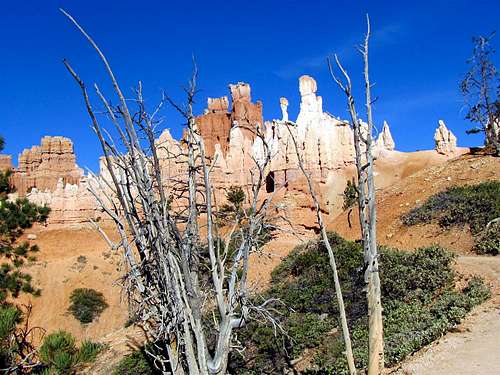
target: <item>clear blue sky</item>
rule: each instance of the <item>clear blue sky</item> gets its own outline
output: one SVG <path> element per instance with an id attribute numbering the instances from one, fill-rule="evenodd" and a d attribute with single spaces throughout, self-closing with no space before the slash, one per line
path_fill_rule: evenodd
<path id="1" fill-rule="evenodd" d="M 109 93 L 109 83 L 95 54 L 77 31 L 57 9 L 61 6 L 74 15 L 105 51 L 125 91 L 129 93 L 139 79 L 144 83 L 147 102 L 154 106 L 162 89 L 178 100 L 182 99 L 182 87 L 190 76 L 192 54 L 196 55 L 200 71 L 199 94 L 196 111 L 201 114 L 208 97 L 227 95 L 227 84 L 242 81 L 250 82 L 254 100 L 263 100 L 265 119 L 280 118 L 279 97 L 289 98 L 291 119 L 298 114 L 298 76 L 308 73 L 317 79 L 325 110 L 347 119 L 345 101 L 329 78 L 324 57 L 331 52 L 338 52 L 350 72 L 358 93 L 362 93 L 362 66 L 353 45 L 362 40 L 365 29 L 365 12 L 370 13 L 374 33 L 371 46 L 371 78 L 376 84 L 374 92 L 379 98 L 374 109 L 375 120 L 380 125 L 385 118 L 391 126 L 398 150 L 408 151 L 433 148 L 433 133 L 439 119 L 443 119 L 458 137 L 460 145 L 480 145 L 481 137 L 464 135 L 468 124 L 464 117 L 463 102 L 457 86 L 467 69 L 465 62 L 472 50 L 471 37 L 500 28 L 500 1 L 370 1 L 366 0 L 352 1 L 196 1 L 26 0 L 2 2 L 0 73 L 0 110 L 2 114 L 0 132 L 7 140 L 6 152 L 16 155 L 24 148 L 38 143 L 42 135 L 64 135 L 74 140 L 79 166 L 96 169 L 100 151 L 87 117 L 79 90 L 60 62 L 66 57 L 89 85 L 96 81 Z M 181 134 L 181 120 L 170 108 L 164 111 L 165 124 L 176 137 Z M 494 42 L 498 50 L 500 38 L 499 34 Z M 499 65 L 499 51 L 494 62 Z"/>

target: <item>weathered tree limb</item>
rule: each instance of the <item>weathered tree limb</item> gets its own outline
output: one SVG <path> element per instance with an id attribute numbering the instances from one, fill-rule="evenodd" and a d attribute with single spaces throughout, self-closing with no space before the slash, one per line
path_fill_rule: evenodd
<path id="1" fill-rule="evenodd" d="M 286 125 L 293 143 L 298 161 L 298 165 L 302 173 L 307 180 L 308 188 L 314 204 L 317 221 L 320 228 L 323 243 L 327 249 L 330 265 L 332 269 L 337 300 L 339 307 L 339 311 L 343 337 L 345 346 L 347 360 L 350 374 L 353 375 L 357 374 L 352 350 L 352 346 L 346 314 L 342 291 L 338 274 L 335 256 L 331 247 L 323 219 L 319 202 L 309 173 L 305 170 L 301 154 L 296 140 L 289 127 L 290 123 L 287 122 Z"/>

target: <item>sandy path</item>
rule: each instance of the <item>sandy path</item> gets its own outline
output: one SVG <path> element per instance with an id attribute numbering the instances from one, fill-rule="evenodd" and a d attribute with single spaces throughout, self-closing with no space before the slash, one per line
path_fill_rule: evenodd
<path id="1" fill-rule="evenodd" d="M 465 256 L 458 259 L 458 267 L 461 272 L 481 275 L 492 287 L 492 299 L 483 305 L 476 308 L 454 332 L 450 332 L 437 342 L 424 349 L 405 362 L 397 374 L 412 375 L 473 375 L 477 374 L 486 375 L 500 375 L 500 257 L 483 257 Z"/>

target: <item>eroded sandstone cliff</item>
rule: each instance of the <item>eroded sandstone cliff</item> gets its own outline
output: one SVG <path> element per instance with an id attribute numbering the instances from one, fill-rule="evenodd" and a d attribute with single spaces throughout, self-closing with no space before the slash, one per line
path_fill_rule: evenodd
<path id="1" fill-rule="evenodd" d="M 47 136 L 42 138 L 40 146 L 34 146 L 30 149 L 26 149 L 19 155 L 18 162 L 18 167 L 14 169 L 14 172 L 11 178 L 18 194 L 22 196 L 34 188 L 41 190 L 47 190 L 54 191 L 60 179 L 65 183 L 72 184 L 78 184 L 83 176 L 83 170 L 77 166 L 72 141 L 67 138 L 58 136 L 54 137 Z"/>
<path id="2" fill-rule="evenodd" d="M 295 122 L 289 120 L 287 98 L 281 98 L 279 102 L 283 119 L 263 122 L 262 103 L 251 102 L 251 88 L 247 83 L 229 84 L 230 97 L 209 98 L 206 112 L 196 118 L 196 125 L 204 140 L 207 156 L 210 160 L 212 181 L 219 203 L 223 201 L 225 191 L 232 185 L 251 186 L 252 174 L 265 156 L 267 146 L 271 153 L 271 163 L 265 172 L 266 178 L 265 195 L 279 190 L 278 205 L 289 212 L 299 222 L 304 219 L 303 208 L 311 206 L 304 177 L 298 168 L 295 140 L 306 169 L 312 177 L 323 208 L 327 212 L 339 212 L 341 205 L 341 194 L 347 181 L 354 173 L 354 156 L 353 135 L 348 121 L 335 117 L 323 110 L 323 100 L 319 95 L 316 80 L 306 75 L 299 78 L 300 111 Z M 84 176 L 82 170 L 76 165 L 72 141 L 62 137 L 44 137 L 40 145 L 24 151 L 19 157 L 19 165 L 11 179 L 20 194 L 37 203 L 50 205 L 53 210 L 49 222 L 68 224 L 85 222 L 90 218 L 97 220 L 105 216 L 98 208 L 96 200 L 89 191 L 89 187 L 94 186 L 110 178 L 105 161 L 101 158 L 100 173 L 96 176 Z M 395 150 L 395 143 L 388 125 L 385 121 L 373 148 L 376 158 L 376 170 L 386 180 L 378 180 L 381 187 L 405 175 L 400 170 L 406 161 L 415 166 L 414 158 Z M 164 185 L 174 187 L 177 180 L 185 178 L 187 172 L 185 146 L 182 141 L 176 141 L 166 129 L 156 141 Z M 436 134 L 436 150 L 425 156 L 427 160 L 437 163 L 458 155 L 461 151 L 456 148 L 456 139 L 441 121 Z M 0 166 L 10 166 L 10 159 L 0 157 Z M 264 136 L 256 138 L 257 129 Z"/>

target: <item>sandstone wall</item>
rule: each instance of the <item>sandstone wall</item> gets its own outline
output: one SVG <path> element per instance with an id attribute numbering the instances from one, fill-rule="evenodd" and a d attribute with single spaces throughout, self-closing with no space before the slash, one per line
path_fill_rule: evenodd
<path id="1" fill-rule="evenodd" d="M 219 144 L 222 152 L 226 156 L 229 145 L 229 135 L 232 124 L 231 118 L 231 114 L 229 111 L 229 105 L 227 96 L 220 98 L 208 98 L 208 107 L 205 114 L 196 118 L 196 123 L 201 134 L 204 140 L 207 156 L 212 157 L 215 153 L 215 145 Z"/>
<path id="2" fill-rule="evenodd" d="M 205 142 L 206 154 L 210 159 L 212 183 L 218 204 L 224 203 L 226 190 L 232 185 L 249 187 L 265 157 L 264 141 L 271 151 L 271 162 L 266 171 L 266 185 L 262 192 L 263 197 L 272 192 L 279 191 L 277 206 L 289 208 L 295 222 L 304 221 L 304 207 L 312 207 L 305 179 L 298 167 L 294 138 L 306 168 L 312 177 L 323 208 L 327 212 L 339 212 L 341 204 L 341 195 L 347 180 L 355 173 L 353 135 L 348 122 L 323 111 L 323 99 L 317 93 L 318 89 L 316 81 L 311 76 L 303 76 L 299 78 L 300 112 L 295 122 L 288 121 L 288 99 L 280 98 L 283 119 L 263 122 L 262 103 L 252 103 L 250 87 L 247 83 L 230 84 L 231 104 L 227 97 L 209 99 L 205 114 L 196 118 L 196 124 Z M 101 159 L 99 176 L 85 177 L 76 164 L 71 140 L 61 137 L 44 137 L 40 145 L 24 151 L 19 158 L 19 167 L 15 170 L 13 181 L 21 195 L 31 190 L 27 198 L 37 203 L 50 205 L 53 210 L 48 222 L 64 224 L 82 223 L 91 218 L 98 220 L 106 217 L 98 208 L 97 202 L 88 189 L 92 185 L 110 179 L 105 159 Z M 176 141 L 166 129 L 156 142 L 164 186 L 176 190 L 179 181 L 187 181 L 186 151 L 184 141 Z M 380 171 L 385 170 L 381 163 L 389 165 L 400 165 L 399 161 L 405 160 L 404 154 L 397 151 L 388 125 L 385 121 L 373 148 L 377 158 L 376 167 Z M 447 152 L 443 160 L 453 156 L 456 139 L 442 123 L 436 132 L 436 147 L 439 153 Z M 264 140 L 255 136 L 257 128 L 265 133 Z"/>
<path id="3" fill-rule="evenodd" d="M 76 164 L 76 158 L 73 149 L 73 144 L 71 140 L 67 138 L 58 136 L 54 137 L 47 136 L 42 138 L 40 146 L 34 146 L 30 149 L 26 149 L 19 155 L 18 162 L 18 166 L 14 171 L 11 180 L 19 195 L 23 196 L 34 187 L 40 190 L 55 190 L 59 179 L 62 179 L 64 183 L 74 184 L 78 184 L 83 175 L 83 171 Z"/>
<path id="4" fill-rule="evenodd" d="M 6 170 L 9 170 L 13 168 L 12 163 L 12 159 L 11 155 L 8 155 L 0 154 L 0 172 L 2 172 Z"/>
<path id="5" fill-rule="evenodd" d="M 231 130 L 233 126 L 237 126 L 241 129 L 243 137 L 252 140 L 256 137 L 253 131 L 257 125 L 262 126 L 263 122 L 262 107 L 262 102 L 251 103 L 251 89 L 248 83 L 240 83 L 233 85 L 229 85 L 231 96 L 231 112 L 229 109 L 229 102 L 227 96 L 219 98 L 208 98 L 208 104 L 204 114 L 196 118 L 196 123 L 205 143 L 205 151 L 207 156 L 211 158 L 215 155 L 217 143 L 223 156 L 226 157 L 230 148 L 231 136 Z"/>

